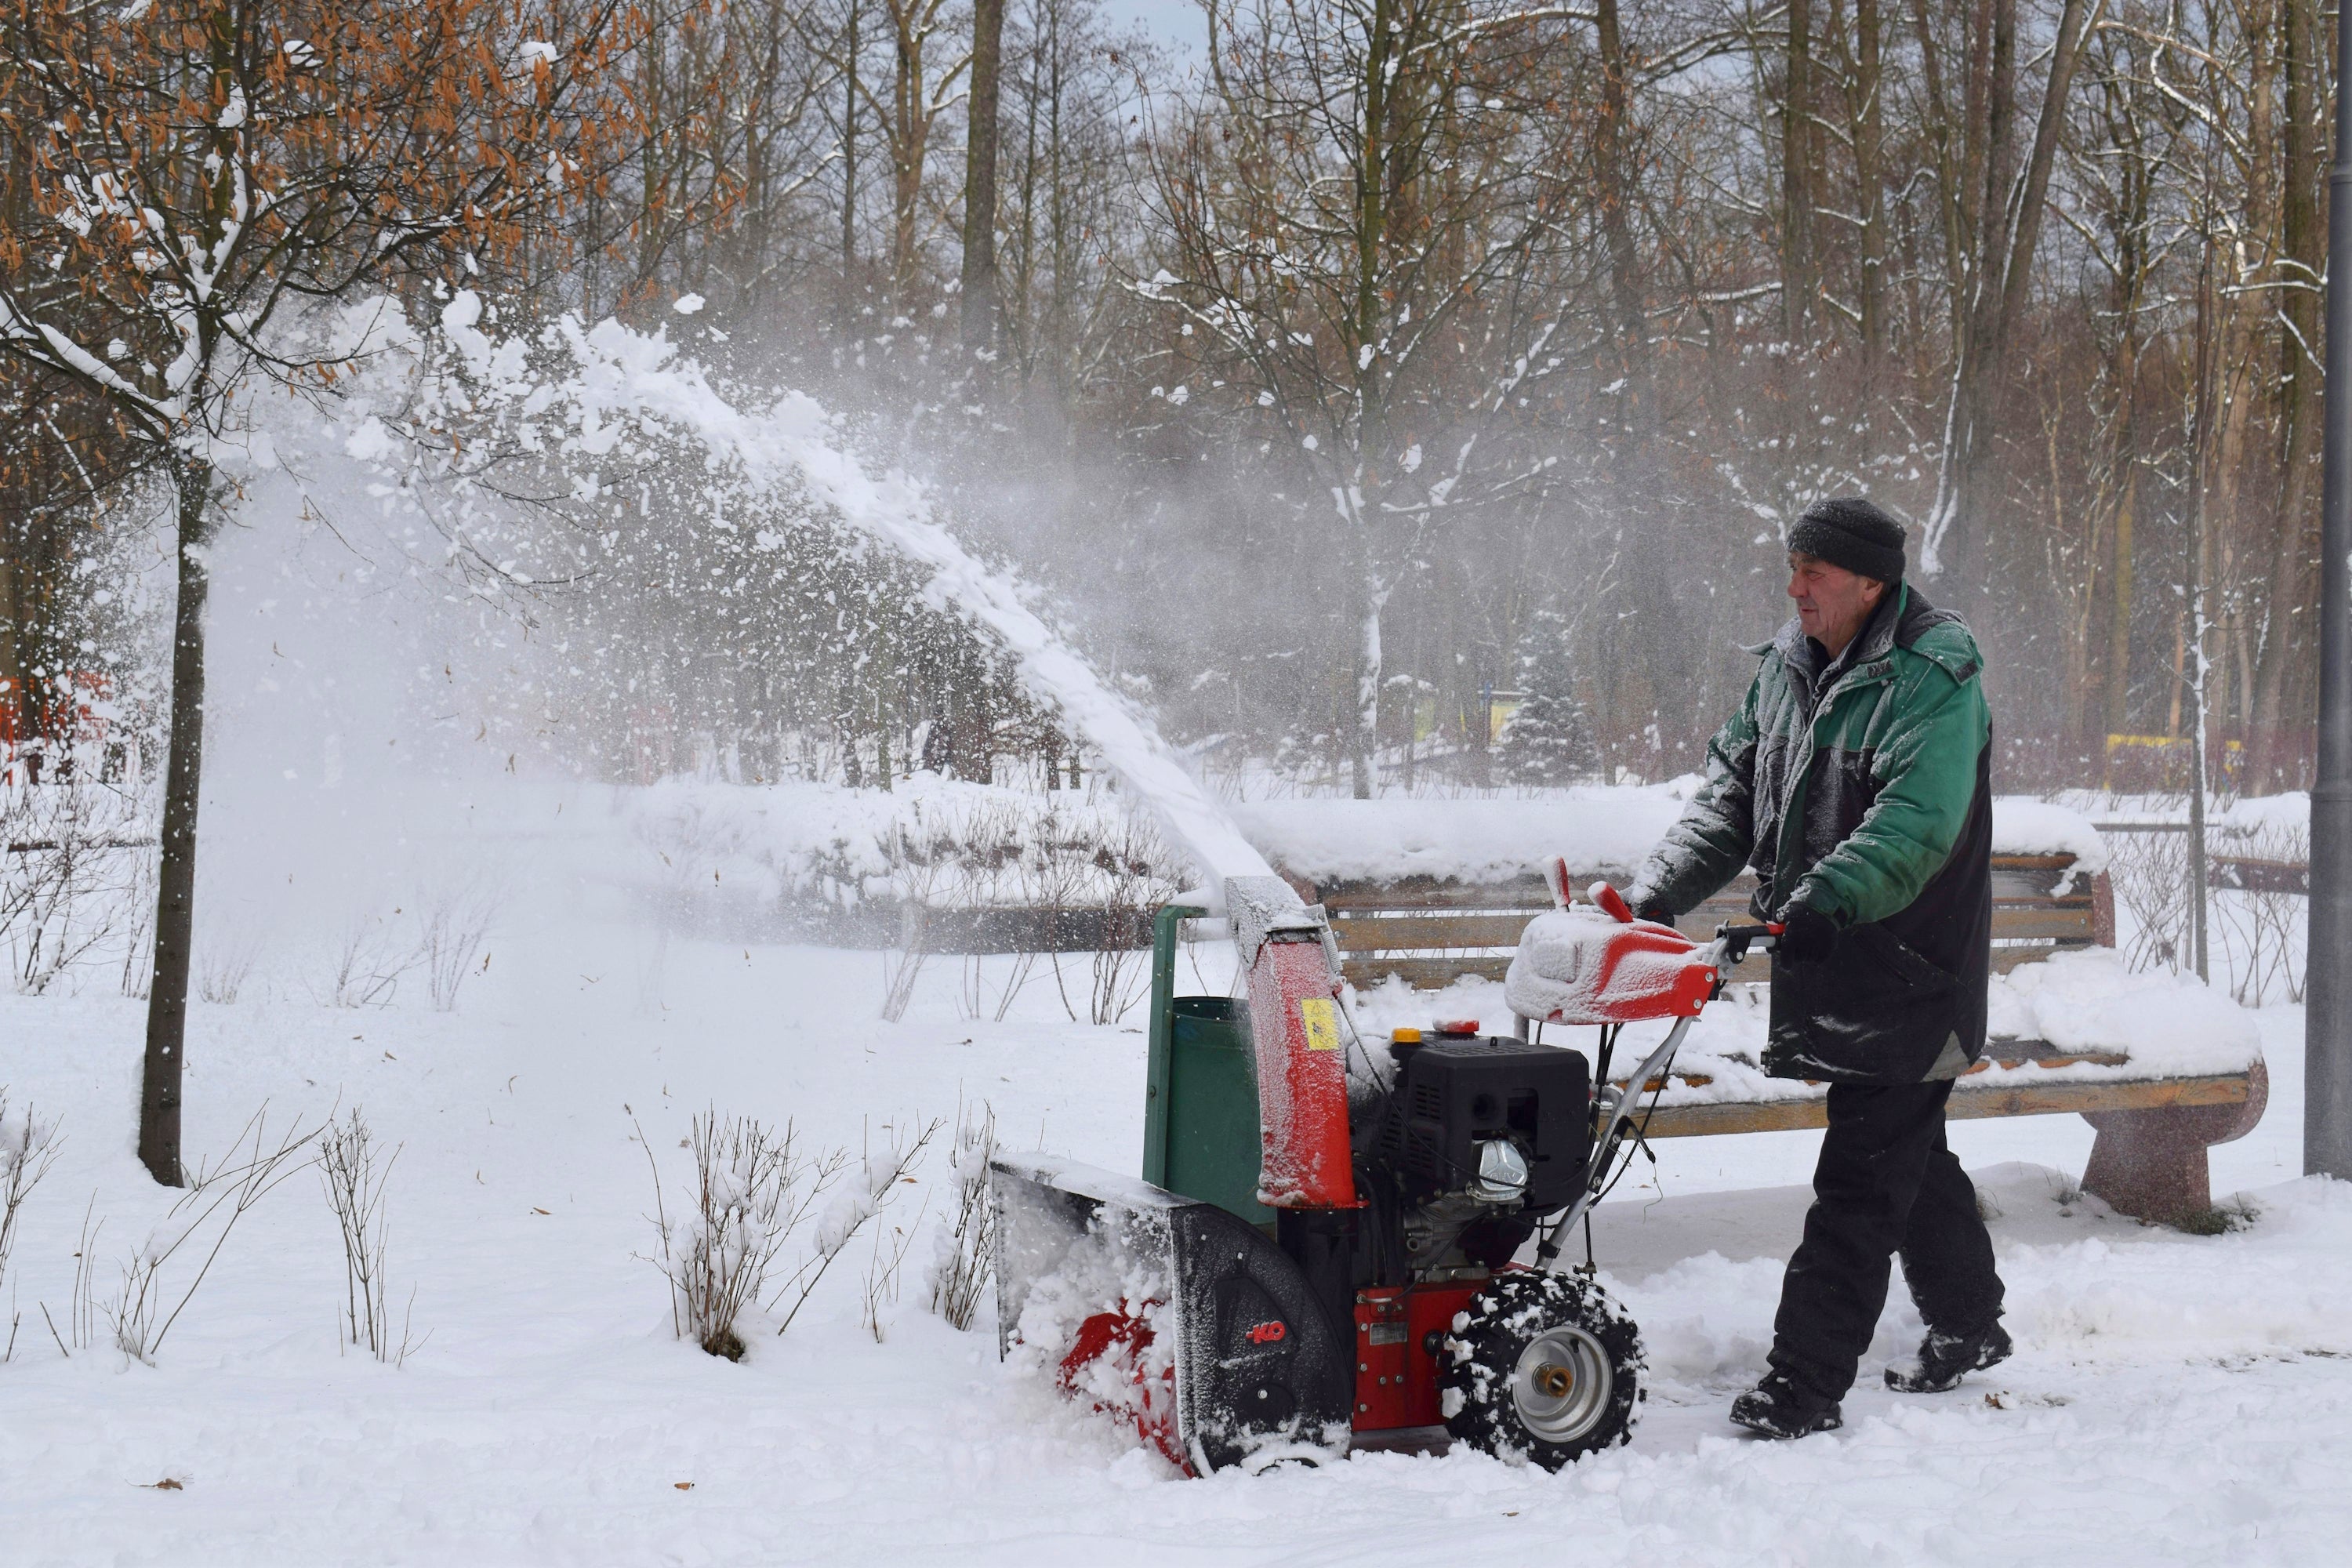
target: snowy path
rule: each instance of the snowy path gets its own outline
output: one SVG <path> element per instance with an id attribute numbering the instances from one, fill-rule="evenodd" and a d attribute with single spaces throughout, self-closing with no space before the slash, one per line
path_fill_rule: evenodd
<path id="1" fill-rule="evenodd" d="M 2265 1126 L 2216 1156 L 2217 1191 L 2253 1190 L 2261 1217 L 2244 1233 L 2203 1240 L 2148 1230 L 2055 1199 L 2090 1140 L 2078 1118 L 1969 1124 L 1955 1140 L 1992 1195 L 2018 1358 L 1956 1395 L 1902 1401 L 1864 1386 L 1842 1433 L 1780 1447 L 1736 1436 L 1722 1420 L 1728 1395 L 1757 1373 L 1816 1134 L 1687 1142 L 1664 1150 L 1666 1197 L 1639 1191 L 1603 1208 L 1598 1251 L 1648 1335 L 1656 1389 L 1634 1445 L 1554 1477 L 1476 1458 L 1366 1457 L 1334 1469 L 1190 1482 L 997 1368 L 990 1337 L 946 1331 L 910 1280 L 881 1345 L 858 1328 L 856 1279 L 831 1280 L 788 1337 L 757 1336 L 750 1362 L 730 1366 L 671 1341 L 660 1280 L 645 1262 L 650 1187 L 626 1104 L 677 1176 L 687 1117 L 709 1102 L 855 1144 L 863 1118 L 953 1113 L 958 1094 L 993 1100 L 1008 1137 L 1127 1169 L 1138 1134 L 1142 1036 L 1065 1023 L 1046 974 L 1001 1026 L 956 1019 L 954 961 L 939 960 L 905 1025 L 877 1025 L 875 955 L 672 943 L 654 1009 L 641 942 L 616 928 L 580 925 L 562 943 L 507 944 L 463 1013 L 330 1011 L 299 999 L 197 1009 L 191 1061 L 191 1148 L 215 1150 L 265 1097 L 280 1115 L 359 1103 L 384 1139 L 406 1142 L 392 1191 L 395 1297 L 413 1284 L 423 1349 L 399 1372 L 337 1352 L 340 1256 L 311 1177 L 299 1177 L 254 1214 L 152 1368 L 100 1349 L 60 1358 L 37 1306 L 65 1321 L 76 1233 L 94 1193 L 101 1284 L 163 1206 L 128 1150 L 140 1013 L 113 998 L 0 998 L 0 1085 L 66 1118 L 66 1159 L 35 1197 L 0 1309 L 22 1314 L 12 1361 L 0 1365 L 0 1560 L 9 1563 L 713 1563 L 1295 1564 L 1430 1562 L 2306 1563 L 2332 1560 L 2352 1523 L 2352 1190 L 2298 1182 L 2300 1018 L 2267 1016 L 2276 1088 Z M 1917 1329 L 1906 1308 L 1890 1309 L 1874 1357 L 1900 1352 Z"/>

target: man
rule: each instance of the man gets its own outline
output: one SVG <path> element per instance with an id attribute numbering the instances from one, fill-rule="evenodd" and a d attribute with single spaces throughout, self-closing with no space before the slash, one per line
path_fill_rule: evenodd
<path id="1" fill-rule="evenodd" d="M 1895 1252 L 1928 1331 L 1916 1363 L 1885 1370 L 1888 1386 L 1906 1392 L 1942 1391 L 2010 1354 L 2011 1342 L 1999 1322 L 2003 1291 L 1971 1183 L 1945 1142 L 1945 1111 L 1953 1079 L 1977 1060 L 1985 1042 L 1990 927 L 1989 724 L 1979 650 L 1966 625 L 1903 583 L 1905 530 L 1870 501 L 1844 497 L 1809 507 L 1787 535 L 1795 616 L 1769 646 L 1741 709 L 1710 742 L 1706 783 L 1638 873 L 1627 899 L 1643 918 L 1672 921 L 1749 867 L 1758 877 L 1753 913 L 1786 928 L 1773 954 L 1767 1072 L 1828 1083 L 1828 1121 L 1802 1239 L 1786 1271 L 1767 1377 L 1732 1405 L 1734 1422 L 1773 1438 L 1834 1428 L 1884 1304 Z"/>

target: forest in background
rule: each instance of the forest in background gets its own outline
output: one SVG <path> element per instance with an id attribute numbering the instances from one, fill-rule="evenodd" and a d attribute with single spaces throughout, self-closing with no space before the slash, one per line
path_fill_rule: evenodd
<path id="1" fill-rule="evenodd" d="M 1780 531 L 1813 498 L 1866 491 L 1911 526 L 1919 590 L 1969 616 L 1987 647 L 2004 790 L 2179 784 L 2200 683 L 2218 784 L 2252 794 L 2309 782 L 2329 40 L 2317 0 L 1710 0 L 1528 5 L 1496 0 L 1209 0 L 1199 56 L 1116 32 L 1091 0 L 436 1 L 425 9 L 499 71 L 435 76 L 436 90 L 551 106 L 472 133 L 562 163 L 507 171 L 497 219 L 400 226 L 397 201 L 458 201 L 467 186 L 347 180 L 351 211 L 379 212 L 383 261 L 303 274 L 307 298 L 383 287 L 425 311 L 471 288 L 508 323 L 609 316 L 669 330 L 730 388 L 803 387 L 849 416 L 864 447 L 925 478 L 954 527 L 1018 567 L 1108 668 L 1213 765 L 1356 792 L 1689 769 L 1782 613 Z M 924 765 L 973 778 L 1067 778 L 1078 763 L 975 634 L 918 601 L 903 568 L 819 540 L 756 573 L 682 490 L 646 485 L 627 540 L 574 579 L 533 584 L 514 612 L 534 637 L 593 639 L 566 706 L 572 760 L 615 779 L 700 768 L 872 783 Z M 101 685 L 162 743 L 164 642 L 129 582 L 163 557 L 185 477 L 84 371 L 31 351 L 28 304 L 0 324 L 0 661 L 14 744 L 58 733 Z M 25 299 L 107 320 L 112 276 L 71 247 L 45 62 L 87 28 L 182 26 L 193 40 L 259 37 L 278 79 L 311 70 L 334 27 L 320 5 L 208 0 L 110 10 L 24 0 L 0 20 L 0 261 Z M 207 179 L 155 106 L 158 179 Z M 163 388 L 171 354 L 119 338 L 120 363 Z M 193 71 L 198 125 L 225 125 L 227 88 Z M 1532 721 L 1496 744 L 1496 715 L 1522 698 Z"/>

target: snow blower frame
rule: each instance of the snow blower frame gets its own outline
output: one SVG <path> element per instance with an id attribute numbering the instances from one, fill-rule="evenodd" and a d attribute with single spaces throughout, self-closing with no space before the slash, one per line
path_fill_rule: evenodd
<path id="1" fill-rule="evenodd" d="M 1642 1405 L 1643 1352 L 1634 1321 L 1600 1289 L 1591 1263 L 1561 1268 L 1562 1246 L 1633 1160 L 1646 1115 L 1690 1025 L 1750 948 L 1771 945 L 1778 927 L 1726 925 L 1706 944 L 1633 916 L 1604 883 L 1591 889 L 1595 909 L 1571 905 L 1563 866 L 1553 861 L 1554 923 L 1512 962 L 1516 1037 L 1480 1036 L 1474 1022 L 1399 1032 L 1377 1061 L 1339 1007 L 1339 961 L 1321 911 L 1228 883 L 1228 906 L 1247 980 L 1247 1002 L 1173 994 L 1179 923 L 1206 911 L 1171 905 L 1156 921 L 1143 1179 L 1043 1156 L 1000 1154 L 992 1163 L 1001 1352 L 1035 1355 L 1066 1393 L 1124 1422 L 1190 1473 L 1345 1454 L 1351 1446 L 1435 1447 L 1441 1426 L 1452 1439 L 1551 1468 L 1628 1439 Z M 1670 1032 L 1621 1083 L 1610 1068 L 1624 1025 L 1667 1019 Z M 1528 1037 L 1530 1023 L 1599 1026 L 1596 1056 Z M 1521 994 L 1542 998 L 1532 1019 L 1521 1011 Z"/>

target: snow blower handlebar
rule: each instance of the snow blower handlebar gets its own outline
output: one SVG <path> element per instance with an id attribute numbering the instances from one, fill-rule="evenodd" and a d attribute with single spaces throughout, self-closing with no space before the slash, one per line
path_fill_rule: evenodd
<path id="1" fill-rule="evenodd" d="M 1678 1015 L 1665 1037 L 1631 1074 L 1621 1090 L 1613 1082 L 1595 1085 L 1595 1108 L 1604 1117 L 1593 1142 L 1582 1193 L 1546 1235 L 1536 1256 L 1538 1268 L 1552 1267 L 1567 1237 L 1612 1183 L 1618 1157 L 1629 1131 L 1638 1141 L 1641 1131 L 1632 1123 L 1639 1100 L 1654 1082 L 1662 1089 L 1673 1058 L 1696 1018 L 1692 1012 Z M 1695 950 L 1693 967 L 1709 973 L 1708 1000 L 1720 994 L 1727 975 L 1754 949 L 1770 950 L 1783 932 L 1780 922 L 1719 925 L 1714 941 Z M 1622 923 L 1634 923 L 1621 895 L 1603 882 L 1592 885 L 1592 900 Z"/>

